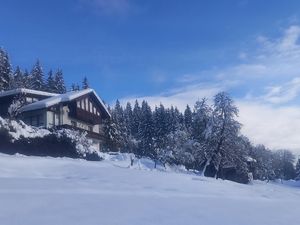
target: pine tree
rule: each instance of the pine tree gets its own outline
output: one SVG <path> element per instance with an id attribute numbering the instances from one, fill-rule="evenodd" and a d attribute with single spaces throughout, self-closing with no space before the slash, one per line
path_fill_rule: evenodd
<path id="1" fill-rule="evenodd" d="M 82 89 L 88 89 L 89 87 L 89 83 L 87 77 L 85 76 L 82 83 Z"/>
<path id="2" fill-rule="evenodd" d="M 296 180 L 300 180 L 300 159 L 299 157 L 296 165 Z"/>
<path id="3" fill-rule="evenodd" d="M 132 109 L 131 104 L 130 102 L 127 102 L 124 112 L 124 118 L 126 127 L 128 134 L 128 136 L 132 136 L 132 131 L 131 133 L 132 129 L 133 117 L 133 113 Z"/>
<path id="4" fill-rule="evenodd" d="M 184 113 L 184 123 L 187 130 L 190 131 L 192 126 L 192 112 L 189 106 L 190 105 L 187 105 L 185 110 Z"/>
<path id="5" fill-rule="evenodd" d="M 295 157 L 290 151 L 286 150 L 279 150 L 273 153 L 273 158 L 272 165 L 274 169 L 275 175 L 277 179 L 286 179 L 284 180 L 294 179 L 296 175 L 296 172 L 294 166 Z"/>
<path id="6" fill-rule="evenodd" d="M 45 90 L 45 86 L 44 79 L 43 71 L 39 61 L 38 59 L 37 61 L 33 68 L 31 72 L 31 85 L 30 85 L 32 89 L 37 90 Z"/>
<path id="7" fill-rule="evenodd" d="M 153 121 L 154 125 L 153 130 L 154 152 L 155 154 L 153 155 L 155 162 L 155 168 L 156 166 L 157 161 L 166 162 L 165 158 L 167 150 L 167 144 L 168 130 L 168 126 L 167 128 L 168 123 L 164 106 L 161 103 L 160 106 L 155 108 L 155 110 L 153 116 Z"/>
<path id="8" fill-rule="evenodd" d="M 55 74 L 54 79 L 54 85 L 55 93 L 57 93 L 62 94 L 66 92 L 66 88 L 64 80 L 63 73 L 61 69 L 58 69 Z"/>
<path id="9" fill-rule="evenodd" d="M 11 65 L 9 61 L 9 58 L 7 53 L 4 49 L 0 48 L 0 91 L 4 91 L 9 89 L 10 84 L 11 72 Z"/>
<path id="10" fill-rule="evenodd" d="M 147 156 L 152 158 L 156 158 L 155 157 L 153 138 L 153 133 L 154 127 L 151 108 L 146 101 L 143 101 L 142 103 L 140 119 L 140 122 L 138 130 L 138 134 L 140 141 L 140 147 L 138 155 L 141 156 Z"/>
<path id="11" fill-rule="evenodd" d="M 55 83 L 52 70 L 50 70 L 48 74 L 48 77 L 46 83 L 46 89 L 48 92 L 52 92 L 55 93 L 56 91 Z"/>
<path id="12" fill-rule="evenodd" d="M 134 138 L 138 139 L 139 125 L 140 127 L 141 117 L 141 107 L 140 107 L 138 102 L 136 99 L 135 104 L 133 110 L 132 116 L 131 133 Z"/>
<path id="13" fill-rule="evenodd" d="M 23 87 L 26 88 L 30 89 L 32 88 L 31 83 L 32 85 L 32 80 L 31 76 L 27 70 L 25 69 L 23 76 Z"/>
<path id="14" fill-rule="evenodd" d="M 114 111 L 109 109 L 110 113 L 111 113 L 112 117 L 109 119 L 104 120 L 103 123 L 104 136 L 106 137 L 105 140 L 104 146 L 105 146 L 103 150 L 106 151 L 120 151 L 123 145 L 123 142 L 121 134 L 119 129 L 118 128 L 116 118 Z"/>
<path id="15" fill-rule="evenodd" d="M 71 87 L 71 91 L 79 91 L 80 89 L 79 85 L 74 83 L 72 83 Z"/>
<path id="16" fill-rule="evenodd" d="M 19 67 L 20 66 L 17 66 L 14 72 L 13 76 L 14 78 L 13 77 L 14 83 L 14 87 L 12 88 L 23 88 L 25 87 L 24 82 L 24 77 L 22 72 Z"/>

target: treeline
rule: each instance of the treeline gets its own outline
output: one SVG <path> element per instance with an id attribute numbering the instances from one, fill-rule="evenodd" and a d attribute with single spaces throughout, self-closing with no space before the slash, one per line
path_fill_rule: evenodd
<path id="1" fill-rule="evenodd" d="M 233 101 L 227 93 L 221 92 L 214 97 L 213 105 L 209 105 L 207 99 L 203 99 L 195 103 L 192 110 L 188 105 L 182 114 L 176 107 L 166 108 L 161 104 L 152 110 L 148 103 L 144 101 L 140 104 L 136 101 L 133 108 L 129 101 L 124 109 L 118 100 L 114 107 L 110 109 L 112 116 L 111 120 L 106 122 L 104 128 L 105 134 L 108 140 L 105 146 L 106 151 L 117 151 L 133 153 L 139 157 L 148 157 L 152 159 L 157 163 L 163 164 L 184 165 L 186 168 L 198 171 L 204 175 L 212 177 L 232 180 L 243 183 L 247 183 L 252 179 L 266 180 L 283 179 L 295 179 L 300 173 L 300 163 L 299 159 L 296 167 L 294 164 L 296 159 L 294 154 L 288 150 L 271 151 L 262 145 L 254 146 L 248 139 L 240 133 L 241 125 L 237 120 L 238 110 Z"/>
<path id="2" fill-rule="evenodd" d="M 4 91 L 19 88 L 26 88 L 35 90 L 44 91 L 61 94 L 66 92 L 68 88 L 66 86 L 64 79 L 63 71 L 60 69 L 53 71 L 52 69 L 45 75 L 39 60 L 38 59 L 29 73 L 27 69 L 23 70 L 17 65 L 14 69 L 10 62 L 8 53 L 4 49 L 0 48 L 0 91 Z M 85 89 L 89 87 L 88 79 L 84 77 L 81 88 Z M 69 90 L 80 90 L 80 86 L 74 83 Z"/>

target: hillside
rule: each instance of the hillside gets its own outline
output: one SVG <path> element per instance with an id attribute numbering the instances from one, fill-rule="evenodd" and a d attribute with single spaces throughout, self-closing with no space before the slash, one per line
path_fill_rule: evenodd
<path id="1" fill-rule="evenodd" d="M 173 224 L 171 225 L 215 224 L 272 225 L 299 224 L 300 185 L 294 182 L 283 184 L 275 183 L 255 182 L 251 185 L 244 185 L 232 182 L 200 177 L 181 170 L 169 169 L 167 171 L 151 170 L 152 165 L 150 161 L 145 160 L 132 168 L 128 168 L 129 162 L 127 158 L 121 161 L 119 157 L 106 157 L 106 160 L 99 162 L 90 162 L 78 159 L 29 157 L 19 156 L 9 156 L 0 154 L 0 218 L 1 224 L 10 225 L 51 225 L 68 224 L 77 225 L 86 224 L 91 225 L 98 224 L 113 225 L 117 224 L 128 225 Z"/>

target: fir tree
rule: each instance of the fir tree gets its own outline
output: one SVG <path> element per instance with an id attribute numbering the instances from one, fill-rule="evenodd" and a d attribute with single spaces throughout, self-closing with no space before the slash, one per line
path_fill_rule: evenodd
<path id="1" fill-rule="evenodd" d="M 112 110 L 111 113 L 112 117 L 103 121 L 103 127 L 105 139 L 104 147 L 105 146 L 103 150 L 106 151 L 120 151 L 121 148 L 123 144 L 123 140 L 122 140 L 120 132 L 118 129 L 117 124 L 115 120 L 116 118 L 113 112 Z"/>
<path id="2" fill-rule="evenodd" d="M 72 83 L 71 87 L 71 91 L 79 91 L 80 89 L 79 85 L 74 83 Z"/>
<path id="3" fill-rule="evenodd" d="M 185 110 L 184 113 L 184 121 L 186 129 L 190 131 L 192 126 L 192 112 L 189 106 L 190 105 L 187 105 Z"/>
<path id="4" fill-rule="evenodd" d="M 46 89 L 48 92 L 52 92 L 55 93 L 56 91 L 55 83 L 52 70 L 50 70 L 48 74 L 48 77 L 46 83 Z"/>
<path id="5" fill-rule="evenodd" d="M 88 89 L 89 87 L 89 83 L 87 77 L 85 76 L 82 83 L 82 89 Z"/>
<path id="6" fill-rule="evenodd" d="M 296 172 L 296 180 L 300 180 L 300 159 L 299 157 L 296 165 L 296 170 L 295 168 Z"/>
<path id="7" fill-rule="evenodd" d="M 138 130 L 138 134 L 140 141 L 140 149 L 139 156 L 147 156 L 152 158 L 156 158 L 155 157 L 153 138 L 153 133 L 154 127 L 151 108 L 150 107 L 146 101 L 143 101 L 142 103 L 140 119 L 140 122 Z"/>
<path id="8" fill-rule="evenodd" d="M 135 104 L 133 110 L 132 116 L 131 133 L 134 138 L 138 139 L 139 125 L 140 127 L 141 119 L 141 107 L 140 107 L 138 102 L 136 99 Z"/>
<path id="9" fill-rule="evenodd" d="M 130 131 L 132 131 L 133 117 L 133 113 L 132 108 L 130 102 L 127 102 L 124 112 L 124 118 L 126 126 L 127 132 L 128 132 L 128 136 L 132 136 L 132 132 Z"/>
<path id="10" fill-rule="evenodd" d="M 160 148 L 164 148 L 165 146 L 164 142 L 169 132 L 167 128 L 167 120 L 166 111 L 163 105 L 161 103 L 160 106 L 155 108 L 154 115 L 153 114 L 154 129 L 154 133 L 156 138 L 157 146 Z"/>
<path id="11" fill-rule="evenodd" d="M 33 68 L 31 72 L 31 85 L 30 85 L 32 89 L 37 90 L 45 90 L 45 86 L 44 79 L 43 71 L 39 61 L 38 59 L 37 61 Z"/>
<path id="12" fill-rule="evenodd" d="M 0 48 L 0 91 L 4 91 L 9 89 L 10 85 L 11 71 L 11 66 L 7 52 L 4 49 Z"/>
<path id="13" fill-rule="evenodd" d="M 31 89 L 32 87 L 31 85 L 32 81 L 31 76 L 27 70 L 25 69 L 23 76 L 23 84 L 24 88 L 26 88 Z"/>
<path id="14" fill-rule="evenodd" d="M 154 125 L 153 130 L 154 150 L 155 155 L 153 155 L 155 162 L 155 167 L 158 160 L 163 161 L 164 161 L 163 156 L 164 158 L 167 146 L 167 145 L 168 127 L 167 126 L 168 122 L 167 121 L 166 112 L 164 107 L 161 103 L 160 106 L 155 108 L 155 110 L 153 116 L 153 121 Z"/>
<path id="15" fill-rule="evenodd" d="M 54 85 L 55 93 L 57 93 L 62 94 L 66 92 L 66 88 L 64 80 L 63 73 L 61 69 L 58 69 L 55 74 L 54 79 Z"/>
<path id="16" fill-rule="evenodd" d="M 24 82 L 24 77 L 22 72 L 19 67 L 20 66 L 17 66 L 14 72 L 13 77 L 14 83 L 14 87 L 12 88 L 23 88 L 25 87 Z"/>

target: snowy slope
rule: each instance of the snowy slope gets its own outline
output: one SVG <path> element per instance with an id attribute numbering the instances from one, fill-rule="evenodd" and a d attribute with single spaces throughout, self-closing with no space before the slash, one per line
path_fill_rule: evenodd
<path id="1" fill-rule="evenodd" d="M 7 225 L 61 225 L 77 225 L 81 224 L 92 225 L 139 225 L 162 224 L 178 225 L 184 224 L 191 225 L 195 224 L 232 225 L 272 225 L 285 224 L 294 225 L 299 224 L 299 216 L 300 188 L 296 182 L 291 185 L 269 184 L 262 182 L 256 182 L 252 185 L 244 185 L 231 182 L 211 179 L 185 173 L 150 171 L 150 162 L 143 162 L 140 170 L 137 165 L 132 169 L 125 168 L 130 164 L 127 158 L 120 162 L 118 157 L 106 157 L 110 159 L 100 162 L 89 162 L 81 160 L 0 155 L 0 224 Z"/>

